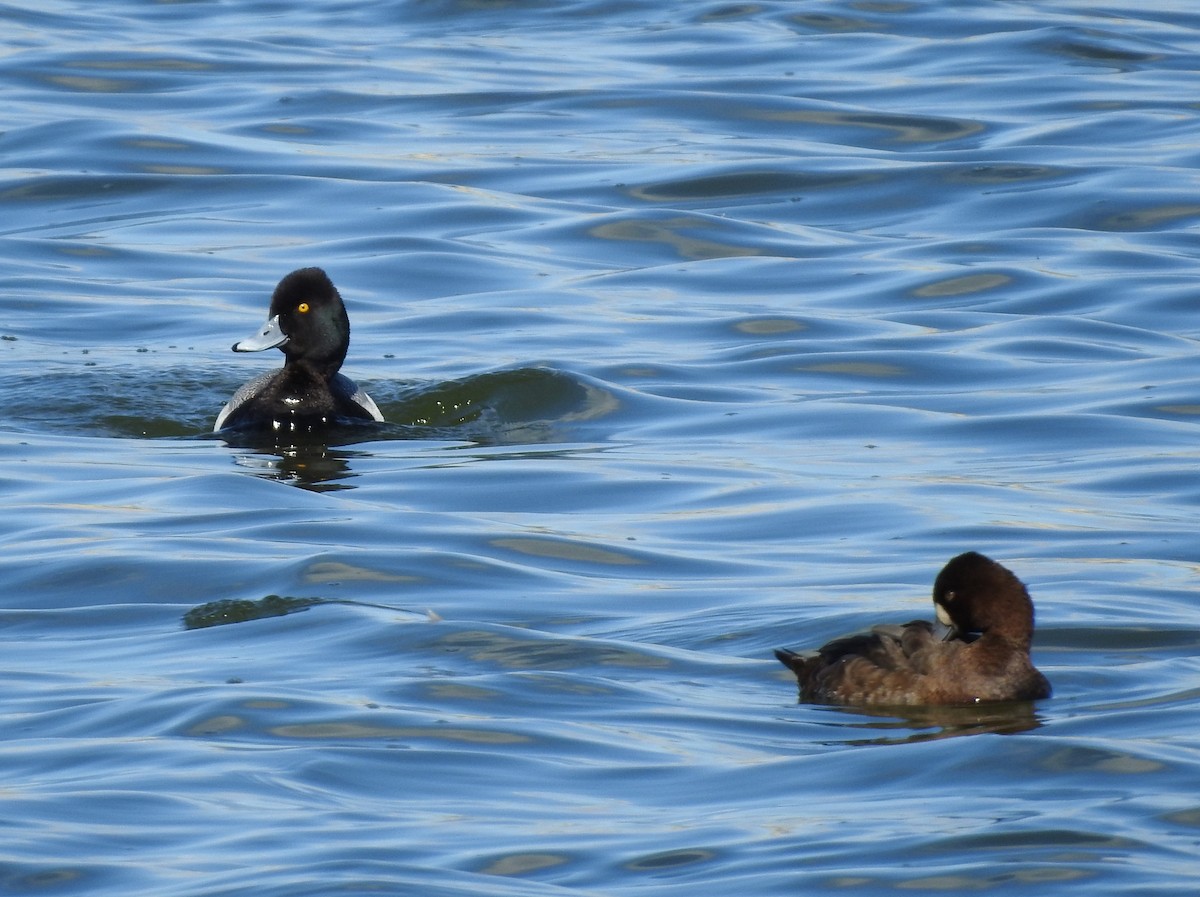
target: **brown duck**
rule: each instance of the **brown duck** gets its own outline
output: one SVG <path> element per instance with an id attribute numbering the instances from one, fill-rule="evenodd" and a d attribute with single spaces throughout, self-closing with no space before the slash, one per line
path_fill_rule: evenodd
<path id="1" fill-rule="evenodd" d="M 1005 567 L 976 552 L 967 552 L 950 560 L 935 579 L 933 600 L 939 621 L 951 629 L 943 639 L 936 636 L 930 621 L 916 621 L 900 626 L 877 626 L 870 632 L 833 640 L 813 654 L 804 655 L 785 649 L 775 650 L 775 656 L 798 676 L 801 701 L 845 705 L 927 705 L 1036 700 L 1052 694 L 1048 680 L 1033 666 L 1030 655 L 1034 616 L 1032 601 L 1023 583 Z"/>

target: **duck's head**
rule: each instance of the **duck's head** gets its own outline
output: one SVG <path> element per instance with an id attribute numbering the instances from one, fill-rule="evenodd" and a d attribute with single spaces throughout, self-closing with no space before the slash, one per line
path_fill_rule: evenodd
<path id="1" fill-rule="evenodd" d="M 933 590 L 933 600 L 939 621 L 961 635 L 973 633 L 993 634 L 1026 646 L 1031 642 L 1033 629 L 1033 603 L 1023 583 L 1007 568 L 977 552 L 967 552 L 950 560 L 936 578 Z"/>
<path id="2" fill-rule="evenodd" d="M 258 333 L 233 345 L 234 352 L 251 352 L 274 348 L 283 351 L 289 363 L 304 363 L 331 377 L 340 368 L 348 350 L 350 329 L 347 313 L 340 295 L 323 269 L 313 267 L 296 270 L 284 277 L 274 290 L 266 324 Z"/>

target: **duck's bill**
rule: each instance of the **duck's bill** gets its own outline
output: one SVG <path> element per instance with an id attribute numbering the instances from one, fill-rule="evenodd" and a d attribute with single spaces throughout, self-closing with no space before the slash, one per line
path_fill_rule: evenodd
<path id="1" fill-rule="evenodd" d="M 288 336 L 282 331 L 278 314 L 269 319 L 261 330 L 252 336 L 236 343 L 231 347 L 234 352 L 254 352 L 282 346 L 288 341 Z"/>

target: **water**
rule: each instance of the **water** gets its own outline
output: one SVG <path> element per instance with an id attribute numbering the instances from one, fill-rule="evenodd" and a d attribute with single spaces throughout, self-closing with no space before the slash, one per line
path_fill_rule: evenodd
<path id="1" fill-rule="evenodd" d="M 1190 3 L 904 2 L 645 4 L 625 2 L 115 3 L 0 6 L 5 21 L 0 376 L 7 413 L 0 435 L 4 829 L 0 889 L 17 895 L 697 895 L 931 892 L 1192 894 L 1200 877 L 1200 626 L 1195 622 L 1199 386 L 1195 315 L 1200 17 Z M 1037 706 L 880 715 L 801 705 L 773 646 L 808 647 L 872 622 L 928 616 L 931 579 L 949 556 L 971 548 L 995 556 L 1029 583 L 1039 610 L 1035 658 L 1056 691 Z M 371 391 L 389 424 L 298 447 L 238 443 L 207 432 L 236 385 L 279 360 L 228 352 L 262 321 L 273 284 L 293 267 L 323 265 L 346 296 L 354 331 L 346 372 Z"/>

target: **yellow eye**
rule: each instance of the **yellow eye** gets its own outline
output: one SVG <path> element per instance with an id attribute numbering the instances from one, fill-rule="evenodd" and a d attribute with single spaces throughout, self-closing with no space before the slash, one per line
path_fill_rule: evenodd
<path id="1" fill-rule="evenodd" d="M 305 302 L 301 302 L 297 307 L 297 311 L 301 313 L 307 313 L 310 308 L 309 304 Z"/>

